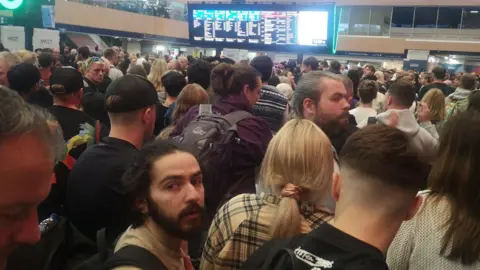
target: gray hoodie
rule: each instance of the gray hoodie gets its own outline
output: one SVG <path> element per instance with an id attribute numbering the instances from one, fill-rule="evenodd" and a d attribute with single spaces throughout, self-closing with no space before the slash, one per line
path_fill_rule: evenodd
<path id="1" fill-rule="evenodd" d="M 449 100 L 462 100 L 468 98 L 468 96 L 473 92 L 470 90 L 468 90 L 458 87 L 455 91 L 446 98 L 447 102 L 449 102 Z"/>
<path id="2" fill-rule="evenodd" d="M 378 114 L 376 117 L 378 123 L 389 124 L 389 119 L 392 113 L 395 112 L 399 115 L 399 121 L 396 127 L 398 129 L 405 133 L 410 139 L 411 146 L 417 151 L 422 161 L 430 163 L 436 155 L 437 152 L 439 135 L 434 125 L 429 121 L 418 124 L 414 115 L 409 109 L 405 109 L 403 110 L 391 110 Z M 358 125 L 359 127 L 363 127 L 367 125 L 367 120 Z"/>

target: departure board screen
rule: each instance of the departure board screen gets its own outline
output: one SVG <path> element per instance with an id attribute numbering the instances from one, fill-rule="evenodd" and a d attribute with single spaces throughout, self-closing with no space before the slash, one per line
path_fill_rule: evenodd
<path id="1" fill-rule="evenodd" d="M 225 5 L 212 8 L 211 5 L 205 4 L 201 5 L 197 4 L 193 9 L 189 10 L 190 14 L 190 40 L 195 44 L 223 44 L 226 48 L 230 45 L 238 45 L 233 47 L 238 47 L 253 45 L 276 46 L 302 46 L 325 47 L 329 46 L 330 18 L 331 10 L 327 9 L 319 10 L 290 10 L 286 9 L 270 10 L 254 10 L 255 5 L 250 5 L 248 10 L 244 9 L 235 9 L 234 5 L 230 7 Z"/>

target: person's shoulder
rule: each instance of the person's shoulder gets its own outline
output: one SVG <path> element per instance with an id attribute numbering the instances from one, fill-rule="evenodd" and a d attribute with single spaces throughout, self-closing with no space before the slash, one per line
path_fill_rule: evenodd
<path id="1" fill-rule="evenodd" d="M 260 208 L 262 204 L 262 200 L 260 196 L 256 194 L 241 194 L 234 197 L 227 202 L 227 203 L 221 208 L 228 209 L 228 211 L 234 211 L 236 212 L 243 209 L 247 210 L 247 208 L 252 209 L 256 208 Z"/>
<path id="2" fill-rule="evenodd" d="M 233 230 L 234 230 L 243 222 L 247 219 L 252 216 L 252 214 L 260 209 L 262 205 L 262 201 L 259 195 L 253 194 L 242 194 L 233 198 L 223 205 L 219 210 L 215 216 L 213 223 L 217 226 L 226 226 Z"/>
<path id="3" fill-rule="evenodd" d="M 239 129 L 239 131 L 243 129 L 243 130 L 247 130 L 251 132 L 253 134 L 260 136 L 272 136 L 268 122 L 264 119 L 260 117 L 256 116 L 252 114 L 251 116 L 244 119 L 237 124 Z"/>

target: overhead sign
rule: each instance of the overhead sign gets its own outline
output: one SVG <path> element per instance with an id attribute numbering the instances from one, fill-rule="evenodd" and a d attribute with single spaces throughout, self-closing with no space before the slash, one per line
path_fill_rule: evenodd
<path id="1" fill-rule="evenodd" d="M 13 52 L 20 50 L 25 48 L 25 34 L 24 27 L 10 26 L 0 26 L 0 40 L 4 46 L 6 48 Z"/>
<path id="2" fill-rule="evenodd" d="M 42 29 L 34 28 L 33 41 L 32 39 L 34 49 L 45 49 L 43 48 L 59 49 L 60 39 L 60 32 L 56 30 Z"/>
<path id="3" fill-rule="evenodd" d="M 6 8 L 9 9 L 13 10 L 19 8 L 22 4 L 24 0 L 0 0 L 0 5 L 1 5 Z"/>

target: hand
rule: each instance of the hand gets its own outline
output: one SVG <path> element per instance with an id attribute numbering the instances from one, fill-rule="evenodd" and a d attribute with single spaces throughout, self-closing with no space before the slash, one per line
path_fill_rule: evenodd
<path id="1" fill-rule="evenodd" d="M 189 257 L 187 253 L 188 252 L 188 242 L 186 241 L 182 241 L 181 247 L 182 245 L 181 251 L 184 263 L 184 266 L 185 270 L 195 270 L 191 261 L 190 255 Z M 184 252 L 185 249 L 187 252 Z"/>
<path id="2" fill-rule="evenodd" d="M 427 104 L 422 102 L 419 102 L 417 105 L 417 112 L 418 122 L 421 122 L 419 123 L 430 121 L 431 119 L 430 111 Z"/>

